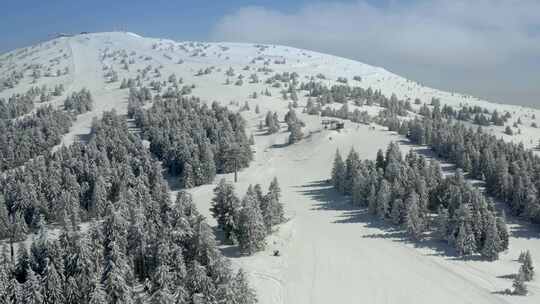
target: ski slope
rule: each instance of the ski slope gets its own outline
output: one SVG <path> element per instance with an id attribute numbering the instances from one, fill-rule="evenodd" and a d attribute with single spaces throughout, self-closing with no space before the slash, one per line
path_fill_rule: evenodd
<path id="1" fill-rule="evenodd" d="M 194 85 L 192 96 L 201 97 L 204 102 L 220 101 L 236 110 L 247 100 L 252 110 L 242 112 L 255 138 L 255 158 L 250 167 L 240 172 L 236 190 L 241 196 L 250 184 L 261 183 L 264 189 L 275 175 L 279 181 L 288 219 L 269 239 L 267 249 L 249 257 L 239 257 L 234 246 L 221 247 L 235 266 L 246 270 L 262 304 L 375 303 L 540 303 L 540 283 L 538 278 L 528 284 L 530 295 L 525 298 L 498 294 L 513 283 L 507 276 L 517 272 L 519 265 L 515 260 L 521 250 L 529 249 L 535 262 L 540 266 L 540 233 L 538 229 L 510 218 L 510 249 L 495 262 L 467 261 L 444 255 L 442 244 L 409 243 L 401 232 L 392 229 L 361 211 L 350 209 L 346 198 L 335 192 L 327 183 L 336 149 L 346 154 L 352 146 L 365 158 L 374 159 L 377 150 L 401 138 L 378 127 L 373 130 L 367 126 L 350 123 L 341 132 L 322 130 L 320 117 L 310 116 L 297 112 L 306 125 L 304 132 L 308 137 L 292 146 L 284 146 L 289 134 L 285 130 L 273 135 L 264 135 L 257 130 L 267 111 L 277 111 L 281 119 L 288 109 L 288 101 L 281 99 L 280 88 L 271 88 L 263 81 L 276 73 L 297 72 L 301 82 L 322 73 L 327 84 L 335 84 L 338 77 L 347 77 L 350 86 L 372 87 L 389 96 L 394 93 L 400 98 L 429 102 L 433 96 L 449 106 L 476 105 L 512 114 L 512 121 L 522 118 L 521 134 L 510 137 L 502 134 L 503 127 L 489 127 L 490 131 L 508 140 L 522 142 L 527 147 L 536 146 L 540 131 L 529 126 L 540 114 L 538 110 L 517 106 L 495 104 L 469 96 L 435 90 L 398 76 L 381 68 L 334 56 L 283 46 L 224 43 L 176 42 L 170 40 L 146 38 L 130 33 L 110 32 L 63 37 L 29 48 L 25 56 L 4 54 L 0 56 L 0 75 L 36 62 L 46 67 L 59 53 L 66 54 L 57 66 L 70 69 L 68 74 L 60 77 L 42 77 L 33 85 L 27 76 L 14 88 L 0 92 L 0 97 L 8 98 L 11 94 L 24 92 L 34 85 L 45 85 L 65 84 L 66 94 L 49 102 L 59 106 L 67 94 L 87 87 L 94 97 L 94 110 L 79 116 L 61 144 L 67 145 L 87 135 L 93 118 L 109 110 L 126 113 L 128 89 L 119 89 L 120 82 L 110 82 L 104 75 L 106 70 L 114 69 L 120 79 L 138 76 L 148 66 L 153 67 L 142 83 L 147 86 L 152 80 L 166 81 L 172 72 L 187 85 Z M 231 174 L 217 177 L 214 184 L 201 186 L 190 190 L 199 209 L 212 225 L 216 225 L 209 211 L 212 189 L 222 176 L 232 181 Z M 227 85 L 225 71 L 230 68 L 237 74 L 245 75 L 243 86 Z M 118 53 L 134 60 L 127 71 L 123 69 Z M 251 99 L 249 94 L 269 89 L 273 95 Z M 250 84 L 247 77 L 255 72 L 262 82 Z M 196 76 L 197 71 L 212 67 L 212 73 Z M 266 66 L 274 70 L 267 75 L 257 69 Z M 306 105 L 306 97 L 300 96 L 300 106 Z M 282 252 L 278 258 L 272 255 L 274 249 Z M 257 104 L 260 108 L 260 115 L 253 112 Z M 353 81 L 354 76 L 363 77 L 361 82 Z M 404 144 L 403 152 L 411 147 Z"/>

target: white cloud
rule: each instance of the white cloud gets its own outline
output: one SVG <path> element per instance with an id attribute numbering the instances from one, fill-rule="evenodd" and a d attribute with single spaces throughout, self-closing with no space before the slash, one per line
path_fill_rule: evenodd
<path id="1" fill-rule="evenodd" d="M 383 7 L 376 7 L 363 1 L 308 4 L 293 13 L 285 13 L 278 10 L 261 7 L 244 7 L 222 18 L 215 27 L 211 38 L 218 40 L 276 43 L 314 49 L 348 57 L 424 79 L 417 79 L 425 82 L 436 73 L 446 72 L 453 77 L 462 77 L 458 80 L 447 79 L 447 88 L 456 87 L 474 93 L 489 95 L 490 85 L 484 80 L 475 88 L 473 82 L 470 89 L 457 84 L 470 76 L 469 80 L 479 77 L 481 71 L 488 77 L 495 71 L 503 72 L 507 70 L 524 69 L 524 74 L 534 74 L 526 69 L 539 68 L 540 63 L 540 0 L 434 0 L 430 1 L 422 0 L 405 4 L 394 1 Z"/>

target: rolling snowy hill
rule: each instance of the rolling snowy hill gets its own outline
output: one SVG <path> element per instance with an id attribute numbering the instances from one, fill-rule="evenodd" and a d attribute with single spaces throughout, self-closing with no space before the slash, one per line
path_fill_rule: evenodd
<path id="1" fill-rule="evenodd" d="M 255 158 L 250 167 L 241 171 L 236 188 L 239 193 L 244 193 L 249 184 L 261 183 L 266 188 L 274 176 L 280 183 L 288 220 L 277 232 L 269 236 L 267 249 L 250 257 L 238 256 L 234 247 L 222 246 L 223 251 L 236 265 L 246 270 L 262 304 L 279 303 L 511 303 L 538 303 L 540 299 L 540 283 L 537 278 L 529 284 L 530 295 L 525 298 L 498 294 L 513 283 L 507 277 L 516 271 L 519 252 L 529 248 L 535 261 L 540 261 L 540 234 L 538 228 L 516 219 L 509 219 L 511 237 L 509 250 L 503 253 L 498 261 L 463 260 L 443 255 L 433 245 L 408 242 L 381 224 L 374 224 L 367 214 L 360 214 L 348 206 L 347 199 L 336 192 L 327 184 L 335 151 L 348 152 L 353 146 L 362 158 L 375 159 L 376 151 L 401 138 L 382 127 L 347 122 L 340 132 L 322 129 L 322 117 L 297 113 L 306 124 L 304 131 L 306 138 L 294 145 L 286 146 L 288 131 L 266 136 L 257 129 L 268 111 L 277 112 L 281 118 L 288 111 L 289 101 L 282 98 L 281 88 L 264 81 L 278 73 L 297 73 L 300 82 L 315 79 L 329 85 L 344 83 L 380 91 L 387 96 L 394 94 L 400 99 L 430 103 L 433 97 L 453 107 L 474 106 L 511 114 L 509 125 L 520 120 L 520 133 L 510 136 L 503 133 L 504 126 L 485 127 L 492 133 L 509 141 L 522 142 L 527 149 L 536 147 L 540 129 L 531 126 L 540 112 L 530 108 L 492 103 L 469 96 L 432 89 L 379 68 L 348 59 L 285 46 L 230 43 L 177 42 L 169 40 L 146 38 L 130 33 L 112 32 L 79 35 L 59 38 L 31 47 L 0 55 L 0 80 L 6 80 L 14 73 L 24 74 L 17 84 L 0 89 L 0 98 L 7 99 L 14 94 L 25 92 L 34 86 L 53 87 L 62 83 L 66 93 L 38 105 L 61 106 L 67 95 L 87 87 L 93 96 L 94 106 L 92 111 L 79 115 L 60 145 L 67 145 L 89 134 L 93 118 L 113 109 L 126 115 L 129 90 L 120 87 L 123 79 L 133 79 L 149 87 L 156 86 L 173 75 L 205 102 L 217 101 L 236 111 L 247 102 L 251 111 L 241 111 L 255 140 Z M 212 225 L 216 224 L 209 211 L 215 183 L 190 189 L 198 208 Z M 380 110 L 380 106 L 358 106 L 374 117 Z M 307 97 L 299 95 L 300 108 L 306 105 Z M 416 147 L 403 144 L 402 151 Z M 271 255 L 275 249 L 282 253 L 278 257 Z M 40 77 L 31 76 L 35 70 L 40 70 Z M 418 110 L 421 106 L 413 103 L 413 109 Z M 232 174 L 222 176 L 232 181 Z"/>

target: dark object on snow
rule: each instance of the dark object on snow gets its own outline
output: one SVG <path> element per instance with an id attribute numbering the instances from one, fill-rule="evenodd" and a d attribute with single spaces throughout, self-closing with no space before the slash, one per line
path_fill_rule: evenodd
<path id="1" fill-rule="evenodd" d="M 280 251 L 278 250 L 274 250 L 273 252 L 273 256 L 277 256 L 275 257 L 280 256 Z"/>
<path id="2" fill-rule="evenodd" d="M 324 129 L 337 130 L 343 129 L 344 127 L 344 122 L 340 122 L 339 120 L 333 119 L 323 119 L 322 122 Z"/>

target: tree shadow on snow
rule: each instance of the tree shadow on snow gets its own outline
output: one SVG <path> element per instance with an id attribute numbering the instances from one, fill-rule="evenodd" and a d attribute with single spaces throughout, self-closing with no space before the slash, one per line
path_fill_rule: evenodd
<path id="1" fill-rule="evenodd" d="M 421 240 L 414 240 L 409 237 L 406 231 L 376 217 L 368 212 L 367 208 L 354 206 L 350 202 L 350 198 L 337 192 L 327 180 L 320 180 L 296 187 L 300 188 L 299 192 L 309 197 L 316 202 L 311 210 L 321 210 L 342 211 L 332 223 L 341 224 L 363 223 L 365 227 L 379 230 L 381 232 L 362 235 L 360 237 L 368 239 L 387 239 L 394 242 L 405 243 L 410 244 L 417 248 L 431 249 L 435 253 L 427 253 L 427 255 L 444 256 L 454 260 L 471 260 L 480 259 L 480 256 L 464 257 L 456 257 L 456 253 L 454 249 L 446 243 L 435 239 L 428 235 Z"/>
<path id="2" fill-rule="evenodd" d="M 225 241 L 225 236 L 222 230 L 221 230 L 216 227 L 212 227 L 215 237 L 216 240 L 219 245 L 218 247 L 222 254 L 227 257 L 230 258 L 237 258 L 242 256 L 240 253 L 237 245 L 233 245 L 229 244 Z"/>
<path id="3" fill-rule="evenodd" d="M 503 275 L 497 276 L 497 278 L 510 280 L 514 280 L 516 276 L 516 274 L 505 274 L 507 275 Z"/>
<path id="4" fill-rule="evenodd" d="M 269 147 L 272 148 L 284 148 L 290 145 L 289 143 L 282 143 L 280 144 L 273 144 Z"/>

